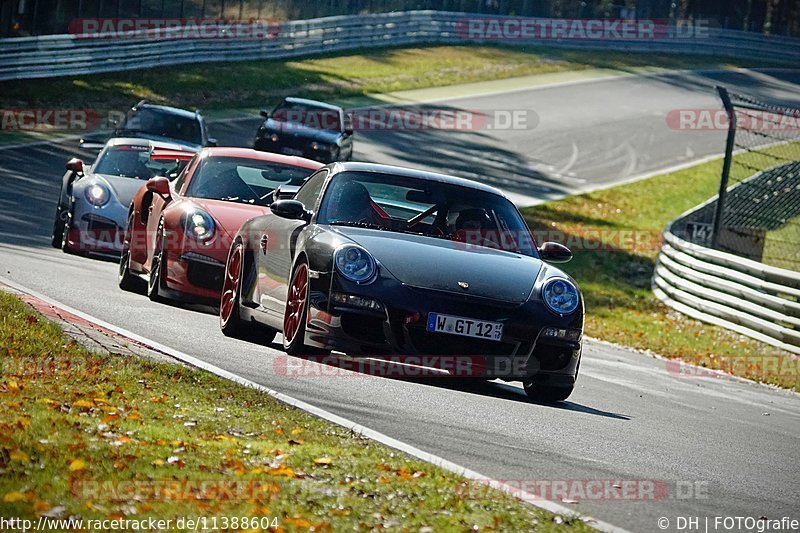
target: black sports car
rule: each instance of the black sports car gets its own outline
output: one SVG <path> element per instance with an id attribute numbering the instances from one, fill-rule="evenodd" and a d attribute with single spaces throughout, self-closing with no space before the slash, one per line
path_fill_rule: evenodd
<path id="1" fill-rule="evenodd" d="M 247 221 L 236 235 L 228 257 L 220 310 L 221 329 L 228 336 L 250 336 L 255 329 L 270 341 L 280 330 L 287 353 L 308 355 L 336 351 L 351 355 L 401 355 L 458 357 L 483 366 L 481 377 L 523 381 L 528 396 L 549 401 L 566 399 L 572 392 L 580 363 L 584 315 L 582 297 L 574 280 L 550 263 L 568 261 L 573 254 L 559 243 L 536 245 L 519 211 L 500 191 L 469 180 L 403 168 L 363 163 L 334 163 L 310 175 L 294 198 L 274 201 L 270 213 Z"/>
<path id="2" fill-rule="evenodd" d="M 262 110 L 260 115 L 266 119 L 257 132 L 254 144 L 256 150 L 280 153 L 286 155 L 300 156 L 325 163 L 350 160 L 353 153 L 353 131 L 342 108 L 318 101 L 290 97 L 285 99 L 271 111 Z"/>

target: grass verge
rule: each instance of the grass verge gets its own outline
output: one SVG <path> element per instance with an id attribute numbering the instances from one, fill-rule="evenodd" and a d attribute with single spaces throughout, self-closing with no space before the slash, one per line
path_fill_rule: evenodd
<path id="1" fill-rule="evenodd" d="M 621 53 L 529 47 L 476 46 L 428 46 L 408 48 L 382 48 L 292 60 L 248 61 L 228 63 L 205 63 L 151 68 L 133 71 L 85 76 L 69 76 L 43 80 L 0 81 L 0 107 L 43 107 L 74 106 L 105 110 L 125 110 L 140 99 L 190 108 L 215 109 L 258 107 L 289 93 L 295 93 L 310 97 L 334 98 L 458 84 L 555 72 L 600 68 L 624 71 L 639 68 L 691 68 L 713 66 L 748 66 L 747 61 L 706 57 Z"/>
<path id="2" fill-rule="evenodd" d="M 651 291 L 651 281 L 661 242 L 661 235 L 667 223 L 718 193 L 722 161 L 716 160 L 683 170 L 604 190 L 575 196 L 525 209 L 524 214 L 532 230 L 544 232 L 562 231 L 567 245 L 591 240 L 597 249 L 575 251 L 574 260 L 563 268 L 579 281 L 585 297 L 587 335 L 712 368 L 719 369 L 744 377 L 800 391 L 800 360 L 788 353 L 738 334 L 685 317 L 661 303 Z M 764 358 L 781 360 L 777 368 L 765 367 Z M 785 151 L 785 146 L 773 149 Z"/>
<path id="3" fill-rule="evenodd" d="M 468 481 L 277 402 L 265 394 L 183 366 L 88 352 L 12 295 L 0 291 L 0 404 L 0 516 L 30 518 L 41 516 L 82 518 L 86 520 L 194 517 L 221 517 L 277 517 L 278 530 L 367 530 L 387 528 L 414 530 L 483 530 L 590 531 L 589 526 L 579 520 L 551 515 L 496 491 L 475 487 Z"/>

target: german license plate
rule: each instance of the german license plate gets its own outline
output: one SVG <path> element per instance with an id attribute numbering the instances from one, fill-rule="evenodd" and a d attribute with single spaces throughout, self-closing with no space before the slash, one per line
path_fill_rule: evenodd
<path id="1" fill-rule="evenodd" d="M 303 150 L 285 147 L 282 150 L 283 153 L 287 155 L 300 156 L 304 155 L 303 154 Z"/>
<path id="2" fill-rule="evenodd" d="M 464 336 L 496 341 L 501 341 L 503 330 L 503 324 L 499 323 L 436 313 L 429 313 L 427 324 L 427 331 L 432 332 L 443 333 Z"/>

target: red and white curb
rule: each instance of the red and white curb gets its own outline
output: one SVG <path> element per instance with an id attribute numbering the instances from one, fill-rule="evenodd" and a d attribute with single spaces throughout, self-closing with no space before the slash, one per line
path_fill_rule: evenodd
<path id="1" fill-rule="evenodd" d="M 549 512 L 567 517 L 576 517 L 597 530 L 609 533 L 629 533 L 628 531 L 605 522 L 581 514 L 572 509 L 554 501 L 546 500 L 512 485 L 493 479 L 443 458 L 420 449 L 308 403 L 276 391 L 184 353 L 84 313 L 0 276 L 0 289 L 4 285 L 14 290 L 26 302 L 46 316 L 57 318 L 77 325 L 91 327 L 108 334 L 145 347 L 197 368 L 207 371 L 219 377 L 263 392 L 283 403 L 299 409 L 358 434 L 440 468 L 508 494 L 524 502 Z"/>

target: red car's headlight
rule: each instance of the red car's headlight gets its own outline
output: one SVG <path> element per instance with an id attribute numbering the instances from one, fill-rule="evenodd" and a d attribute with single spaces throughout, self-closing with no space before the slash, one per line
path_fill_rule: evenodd
<path id="1" fill-rule="evenodd" d="M 211 216 L 203 210 L 197 209 L 192 209 L 183 214 L 183 219 L 184 231 L 189 237 L 202 242 L 207 241 L 213 237 L 215 232 L 215 225 Z"/>

